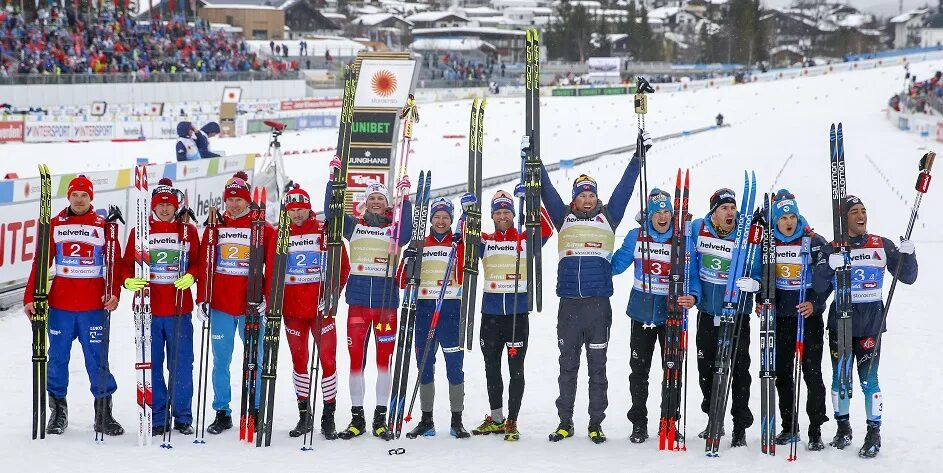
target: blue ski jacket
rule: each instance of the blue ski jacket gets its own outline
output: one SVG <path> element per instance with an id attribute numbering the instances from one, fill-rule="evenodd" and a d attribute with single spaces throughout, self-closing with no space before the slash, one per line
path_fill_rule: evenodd
<path id="1" fill-rule="evenodd" d="M 726 284 L 718 284 L 706 281 L 701 276 L 701 294 L 697 306 L 699 311 L 708 313 L 716 316 L 721 314 L 723 308 L 726 289 Z M 702 254 L 699 239 L 700 234 L 704 231 L 715 238 L 721 239 L 710 221 L 710 213 L 703 218 L 695 220 L 692 224 L 692 234 L 695 240 L 691 253 L 691 267 L 700 271 L 702 263 Z M 756 248 L 751 268 L 750 275 L 753 279 L 760 280 L 762 271 L 760 248 Z M 746 296 L 744 303 L 743 314 L 750 314 L 753 304 L 753 297 Z M 737 236 L 735 230 L 722 239 L 733 242 Z M 748 265 L 752 261 L 746 261 Z"/>

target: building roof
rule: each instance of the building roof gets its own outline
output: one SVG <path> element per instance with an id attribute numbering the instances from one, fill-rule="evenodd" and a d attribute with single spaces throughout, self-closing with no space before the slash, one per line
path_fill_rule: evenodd
<path id="1" fill-rule="evenodd" d="M 918 8 L 920 9 L 915 9 L 905 12 L 890 19 L 890 23 L 903 23 L 908 21 L 915 17 L 923 15 L 929 13 L 930 9 L 928 8 Z"/>
<path id="2" fill-rule="evenodd" d="M 405 18 L 406 20 L 414 23 L 421 22 L 433 22 L 440 21 L 447 18 L 454 17 L 465 22 L 469 22 L 469 19 L 462 15 L 457 13 L 442 11 L 432 11 L 430 12 L 424 12 L 416 13 Z"/>
<path id="3" fill-rule="evenodd" d="M 469 17 L 482 16 L 491 16 L 500 15 L 500 11 L 487 6 L 481 6 L 477 7 L 467 7 L 463 9 L 465 15 Z"/>
<path id="4" fill-rule="evenodd" d="M 435 35 L 443 33 L 455 33 L 455 36 L 471 36 L 481 34 L 487 34 L 505 36 L 525 36 L 525 31 L 521 30 L 510 30 L 491 27 L 471 27 L 466 26 L 462 27 L 432 28 L 417 28 L 412 30 L 413 36 L 430 35 Z"/>
<path id="5" fill-rule="evenodd" d="M 387 13 L 376 13 L 374 14 L 368 14 L 360 16 L 351 21 L 351 24 L 366 26 L 376 26 L 388 20 L 393 19 L 397 21 L 404 22 L 411 26 L 412 26 L 412 22 L 406 20 L 399 16 Z"/>

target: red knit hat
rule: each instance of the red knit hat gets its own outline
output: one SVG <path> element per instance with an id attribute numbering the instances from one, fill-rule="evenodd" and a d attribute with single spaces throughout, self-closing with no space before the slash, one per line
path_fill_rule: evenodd
<path id="1" fill-rule="evenodd" d="M 67 197 L 70 196 L 74 192 L 86 192 L 91 200 L 94 198 L 94 191 L 92 182 L 84 175 L 78 175 L 69 182 Z"/>
<path id="2" fill-rule="evenodd" d="M 307 192 L 300 188 L 299 184 L 294 184 L 294 186 L 286 195 L 286 210 L 299 209 L 306 209 L 311 210 L 311 206 L 309 194 Z"/>
<path id="3" fill-rule="evenodd" d="M 160 179 L 158 186 L 152 191 L 151 210 L 155 209 L 158 204 L 167 203 L 172 204 L 175 208 L 179 208 L 179 191 L 173 187 L 173 183 L 171 179 L 167 177 Z"/>
<path id="4" fill-rule="evenodd" d="M 237 171 L 227 182 L 224 189 L 224 199 L 231 197 L 240 197 L 247 201 L 251 200 L 250 193 L 251 186 L 248 182 L 248 175 L 243 171 Z"/>

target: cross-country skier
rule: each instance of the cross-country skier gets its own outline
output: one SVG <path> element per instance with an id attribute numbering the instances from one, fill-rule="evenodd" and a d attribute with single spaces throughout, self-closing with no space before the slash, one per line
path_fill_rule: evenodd
<path id="1" fill-rule="evenodd" d="M 325 230 L 323 224 L 315 218 L 308 193 L 296 184 L 286 195 L 287 202 L 285 206 L 291 221 L 282 310 L 286 336 L 292 359 L 293 369 L 292 377 L 299 410 L 299 423 L 288 433 L 292 437 L 298 437 L 312 431 L 313 420 L 308 399 L 312 384 L 309 373 L 309 333 L 317 346 L 321 367 L 320 381 L 323 399 L 321 423 L 322 435 L 328 439 L 336 438 L 334 418 L 337 388 L 336 363 L 336 334 L 335 319 L 323 316 L 318 303 L 321 299 L 323 254 L 326 249 Z M 349 271 L 349 263 L 345 250 L 341 270 L 343 284 Z M 269 251 L 269 264 L 274 266 L 274 251 Z"/>
<path id="2" fill-rule="evenodd" d="M 228 180 L 223 191 L 226 210 L 218 230 L 213 294 L 210 301 L 203 292 L 203 285 L 199 286 L 198 301 L 201 307 L 198 312 L 201 322 L 210 318 L 211 336 L 211 345 L 213 356 L 212 380 L 214 395 L 212 406 L 216 413 L 215 419 L 207 428 L 208 433 L 217 434 L 232 428 L 231 407 L 231 376 L 230 371 L 236 331 L 244 343 L 245 337 L 245 315 L 247 306 L 251 225 L 250 198 L 251 186 L 244 171 L 239 171 Z M 267 221 L 264 225 L 263 251 L 272 246 L 275 239 L 275 230 Z M 204 229 L 199 261 L 205 261 L 208 229 Z M 260 324 L 258 338 L 260 347 L 263 339 L 264 324 Z M 257 366 L 261 366 L 263 352 L 260 348 L 258 352 Z M 264 302 L 258 309 L 262 315 L 265 311 Z M 257 388 L 256 397 L 260 396 L 261 390 Z M 258 375 L 255 382 L 261 382 Z"/>
<path id="3" fill-rule="evenodd" d="M 472 430 L 473 434 L 480 435 L 505 433 L 505 440 L 514 441 L 520 439 L 517 424 L 525 384 L 524 365 L 529 335 L 529 326 L 526 272 L 526 232 L 518 233 L 515 223 L 514 197 L 500 189 L 491 200 L 491 214 L 495 230 L 493 234 L 482 233 L 480 254 L 484 279 L 481 313 L 480 344 L 485 363 L 486 383 L 491 412 L 479 427 Z M 508 385 L 508 415 L 505 420 L 503 405 L 504 382 L 502 375 L 502 358 L 506 348 L 515 350 L 507 358 L 510 377 Z M 541 219 L 541 235 L 544 243 L 551 236 L 553 231 L 549 216 L 542 208 Z M 518 184 L 514 193 L 521 199 L 525 191 L 523 185 Z"/>
<path id="4" fill-rule="evenodd" d="M 900 262 L 899 281 L 905 284 L 914 284 L 918 274 L 918 266 L 913 242 L 904 239 L 896 246 L 890 239 L 867 233 L 867 211 L 861 199 L 849 195 L 842 204 L 842 211 L 847 220 L 851 266 L 852 336 L 852 348 L 864 397 L 867 422 L 867 434 L 858 455 L 870 458 L 877 455 L 881 446 L 880 428 L 882 420 L 883 398 L 879 385 L 878 376 L 880 348 L 876 343 L 876 338 L 883 328 L 883 285 L 886 268 L 896 268 Z M 842 449 L 851 444 L 852 432 L 850 422 L 850 397 L 840 399 L 838 394 L 839 382 L 836 366 L 838 354 L 835 305 L 833 301 L 829 311 L 829 343 L 832 356 L 833 375 L 832 384 L 832 402 L 837 423 L 837 432 L 830 446 Z M 823 254 L 828 255 L 817 263 L 814 272 L 813 287 L 817 292 L 826 293 L 835 287 L 833 279 L 836 269 L 844 265 L 843 256 L 836 253 L 833 246 L 823 247 Z"/>
<path id="5" fill-rule="evenodd" d="M 432 412 L 435 392 L 434 377 L 435 355 L 441 345 L 446 365 L 446 375 L 449 386 L 448 394 L 451 414 L 450 433 L 455 438 L 466 438 L 470 436 L 463 426 L 462 415 L 464 408 L 464 378 L 462 341 L 458 338 L 462 280 L 462 262 L 464 258 L 464 245 L 461 239 L 461 233 L 452 233 L 454 207 L 450 200 L 439 198 L 432 201 L 429 209 L 431 226 L 423 248 L 420 286 L 416 311 L 415 334 L 415 352 L 417 366 L 421 365 L 426 349 L 430 349 L 425 365 L 419 375 L 419 393 L 422 416 L 416 427 L 407 433 L 407 437 L 414 439 L 420 436 L 434 436 L 435 432 Z M 436 307 L 453 244 L 457 240 L 453 268 L 449 276 L 431 347 L 425 346 Z"/>
<path id="6" fill-rule="evenodd" d="M 795 393 L 793 376 L 798 316 L 804 317 L 802 373 L 807 389 L 806 411 L 809 418 L 809 430 L 808 449 L 812 451 L 822 450 L 825 446 L 821 438 L 821 424 L 830 420 L 826 414 L 826 394 L 821 368 L 824 345 L 824 310 L 828 294 L 816 292 L 812 287 L 812 266 L 820 259 L 827 242 L 821 235 L 814 233 L 804 217 L 800 214 L 795 196 L 786 189 L 782 189 L 777 192 L 772 205 L 772 222 L 776 248 L 776 386 L 779 397 L 779 407 L 783 429 L 776 439 L 777 445 L 785 445 L 800 437 L 792 425 Z M 810 252 L 806 280 L 806 300 L 800 303 L 799 296 L 802 262 L 801 250 L 802 240 L 806 235 L 811 238 Z M 757 312 L 761 309 L 758 303 Z"/>
<path id="7" fill-rule="evenodd" d="M 51 414 L 45 430 L 50 434 L 63 434 L 68 425 L 68 411 L 66 399 L 69 377 L 69 361 L 73 341 L 78 337 L 84 357 L 84 362 L 95 401 L 95 431 L 111 436 L 123 435 L 125 429 L 112 417 L 112 396 L 117 387 L 108 365 L 108 335 L 104 329 L 111 311 L 117 308 L 121 286 L 115 283 L 111 294 L 105 294 L 105 273 L 110 272 L 114 281 L 118 281 L 121 273 L 120 262 L 107 268 L 104 260 L 106 220 L 96 213 L 92 205 L 94 191 L 92 182 L 82 174 L 69 181 L 67 192 L 69 205 L 51 220 L 50 256 L 55 264 L 55 272 L 48 298 L 49 309 L 48 318 L 49 347 L 48 352 L 48 389 Z M 24 311 L 30 319 L 36 312 L 33 303 L 35 263 L 24 293 Z M 117 259 L 120 260 L 120 242 L 115 242 Z"/>
<path id="8" fill-rule="evenodd" d="M 371 183 L 366 190 L 361 219 L 345 214 L 344 236 L 349 242 L 351 267 L 346 289 L 346 301 L 348 305 L 347 329 L 351 371 L 349 379 L 352 419 L 348 427 L 336 435 L 345 440 L 362 435 L 366 430 L 364 406 L 364 370 L 371 331 L 376 345 L 377 382 L 375 387 L 376 403 L 372 424 L 373 436 L 385 437 L 387 433 L 386 414 L 392 380 L 389 364 L 395 347 L 397 323 L 398 291 L 395 278 L 386 276 L 391 235 L 393 228 L 393 214 L 386 186 L 380 183 Z M 413 227 L 411 203 L 407 200 L 403 204 L 399 232 L 395 237 L 397 250 L 409 241 Z M 330 191 L 325 194 L 325 219 L 331 220 L 329 204 Z M 397 185 L 408 190 L 410 185 L 408 177 L 404 177 Z M 331 164 L 331 169 L 339 169 L 342 165 L 336 157 Z"/>
<path id="9" fill-rule="evenodd" d="M 612 316 L 610 298 L 613 292 L 611 259 L 614 251 L 615 230 L 622 221 L 640 171 L 640 163 L 637 153 L 629 162 L 607 205 L 599 199 L 595 180 L 584 174 L 576 178 L 573 184 L 571 202 L 567 205 L 554 188 L 550 177 L 545 168 L 541 170 L 541 197 L 557 231 L 559 259 L 556 292 L 560 299 L 557 323 L 560 374 L 558 379 L 559 393 L 556 403 L 560 424 L 549 436 L 550 441 L 559 441 L 574 434 L 573 414 L 582 348 L 586 347 L 589 382 L 589 416 L 588 435 L 593 442 L 599 444 L 607 441 L 601 427 L 608 404 L 608 382 L 606 374 L 607 352 Z M 529 152 L 530 137 L 526 136 L 522 139 L 522 157 Z M 648 150 L 653 142 L 646 131 L 643 136 L 643 144 Z"/>
<path id="10" fill-rule="evenodd" d="M 629 384 L 632 406 L 627 415 L 633 426 L 629 439 L 633 443 L 641 443 L 648 439 L 648 417 L 647 402 L 649 391 L 649 377 L 656 340 L 664 354 L 665 344 L 665 327 L 668 309 L 669 276 L 671 271 L 671 253 L 672 239 L 685 237 L 674 234 L 673 221 L 674 210 L 668 193 L 655 187 L 650 191 L 646 207 L 647 214 L 641 224 L 646 226 L 650 248 L 648 265 L 643 269 L 643 255 L 640 243 L 640 228 L 634 229 L 627 234 L 620 249 L 616 251 L 612 263 L 615 276 L 624 272 L 631 266 L 635 265 L 633 284 L 626 313 L 631 319 L 630 348 L 631 352 Z M 678 296 L 678 305 L 686 309 L 693 307 L 700 296 L 700 281 L 688 268 L 689 294 Z"/>
<path id="11" fill-rule="evenodd" d="M 697 240 L 692 252 L 691 266 L 698 268 L 702 294 L 697 303 L 698 313 L 696 337 L 698 380 L 703 396 L 701 408 L 704 413 L 710 413 L 712 383 L 715 371 L 718 332 L 733 248 L 735 244 L 738 213 L 735 192 L 723 187 L 710 196 L 710 210 L 704 218 L 692 221 L 692 234 Z M 731 362 L 732 386 L 731 411 L 734 429 L 731 443 L 732 447 L 746 446 L 745 431 L 753 422 L 753 416 L 748 404 L 752 378 L 749 369 L 751 360 L 749 350 L 752 298 L 747 294 L 741 294 L 745 298 L 743 312 L 734 316 L 742 319 L 739 333 L 734 333 L 732 356 L 737 355 Z M 739 278 L 736 282 L 737 288 L 744 293 L 754 293 L 758 291 L 761 271 L 761 254 L 758 250 L 752 263 L 750 276 Z M 697 437 L 706 438 L 710 429 L 706 428 Z"/>
<path id="12" fill-rule="evenodd" d="M 173 187 L 173 182 L 168 178 L 163 178 L 152 192 L 151 205 L 152 214 L 149 220 L 149 241 L 150 299 L 152 319 L 151 330 L 151 347 L 153 399 L 153 436 L 163 435 L 171 426 L 167 416 L 168 388 L 172 390 L 172 406 L 173 428 L 185 435 L 193 434 L 191 408 L 193 392 L 193 328 L 192 323 L 193 301 L 190 289 L 198 275 L 199 234 L 194 224 L 188 224 L 188 239 L 183 245 L 188 255 L 189 267 L 179 268 L 185 273 L 180 277 L 178 267 L 181 261 L 180 248 L 184 224 L 174 219 L 179 206 L 181 192 Z M 124 257 L 124 274 L 134 276 L 136 227 L 130 231 Z M 143 279 L 129 277 L 124 280 L 124 287 L 133 292 L 141 289 L 148 283 Z M 164 379 L 165 346 L 169 379 L 173 384 L 172 388 Z"/>

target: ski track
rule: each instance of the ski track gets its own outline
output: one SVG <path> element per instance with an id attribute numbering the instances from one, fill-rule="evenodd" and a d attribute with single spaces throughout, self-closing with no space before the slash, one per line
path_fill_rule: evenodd
<path id="1" fill-rule="evenodd" d="M 115 395 L 115 415 L 128 432 L 99 446 L 93 443 L 92 403 L 79 345 L 74 343 L 70 368 L 70 425 L 65 435 L 30 441 L 30 330 L 20 309 L 0 317 L 0 331 L 9 342 L 0 345 L 0 366 L 8 382 L 0 383 L 0 396 L 10 414 L 0 418 L 0 451 L 6 471 L 53 469 L 99 471 L 103 468 L 198 471 L 242 469 L 331 468 L 341 471 L 376 471 L 382 468 L 416 471 L 477 471 L 483 468 L 520 471 L 567 468 L 618 471 L 682 468 L 686 471 L 804 470 L 907 471 L 933 466 L 935 441 L 943 431 L 943 412 L 933 407 L 943 382 L 931 369 L 917 375 L 914 360 L 939 360 L 943 352 L 929 328 L 935 328 L 934 289 L 942 276 L 943 228 L 930 225 L 926 216 L 940 215 L 943 189 L 931 188 L 922 205 L 923 217 L 913 231 L 922 270 L 915 286 L 899 286 L 884 341 L 881 377 L 885 404 L 882 453 L 868 462 L 856 456 L 865 433 L 862 394 L 856 385 L 851 414 L 856 439 L 847 451 L 800 452 L 796 466 L 785 462 L 789 446 L 780 446 L 774 459 L 760 454 L 757 421 L 747 433 L 748 448 L 729 450 L 729 436 L 722 441 L 721 459 L 703 459 L 703 441 L 695 437 L 707 421 L 700 411 L 694 352 L 688 357 L 688 453 L 658 452 L 657 441 L 661 373 L 656 360 L 650 377 L 649 430 L 653 437 L 643 445 L 629 445 L 628 347 L 629 319 L 624 314 L 632 281 L 628 274 L 617 276 L 609 354 L 609 416 L 604 426 L 610 442 L 597 447 L 586 439 L 586 375 L 582 371 L 577 398 L 575 438 L 551 445 L 545 437 L 557 424 L 554 402 L 558 391 L 555 334 L 555 240 L 547 243 L 544 268 L 544 313 L 532 315 L 525 398 L 520 416 L 521 441 L 511 445 L 496 437 L 474 437 L 461 443 L 448 436 L 447 389 L 441 357 L 438 361 L 436 418 L 438 437 L 388 443 L 366 436 L 350 441 L 316 439 L 314 452 L 300 453 L 300 440 L 286 436 L 297 420 L 287 345 L 282 343 L 272 448 L 262 450 L 238 442 L 235 429 L 220 436 L 207 435 L 207 445 L 193 445 L 192 438 L 175 435 L 173 450 L 137 448 L 135 430 L 133 323 L 128 293 L 113 316 L 110 362 L 120 387 Z M 709 124 L 718 111 L 734 126 L 655 145 L 649 153 L 649 186 L 671 188 L 677 167 L 691 167 L 691 209 L 696 219 L 707 211 L 707 198 L 718 186 L 740 190 L 742 169 L 755 169 L 760 193 L 768 190 L 785 159 L 794 154 L 778 183 L 796 194 L 802 213 L 827 239 L 831 239 L 828 175 L 828 124 L 843 120 L 850 193 L 861 196 L 869 210 L 869 230 L 893 239 L 902 234 L 908 219 L 919 157 L 937 143 L 899 131 L 883 117 L 887 97 L 901 85 L 901 69 L 889 68 L 685 93 L 651 95 L 647 127 L 655 136 Z M 635 140 L 636 124 L 629 97 L 543 98 L 542 151 L 546 162 L 629 144 Z M 47 161 L 55 172 L 93 171 L 131 165 L 137 156 L 171 156 L 172 140 L 139 143 L 17 144 L 4 146 L 5 169 L 35 176 L 35 162 Z M 411 175 L 421 168 L 433 170 L 433 187 L 461 182 L 465 175 L 466 139 L 444 139 L 442 135 L 467 133 L 468 101 L 423 105 L 410 160 Z M 486 112 L 485 167 L 490 175 L 517 171 L 522 99 L 492 98 Z M 577 169 L 553 174 L 556 187 L 566 199 L 572 179 L 582 172 L 597 178 L 601 198 L 607 201 L 629 158 L 623 155 L 603 158 Z M 471 430 L 488 411 L 481 354 L 477 349 L 467 354 L 465 427 Z M 285 157 L 289 175 L 306 185 L 316 201 L 322 197 L 330 152 Z M 336 139 L 331 129 L 286 134 L 282 138 L 286 150 L 333 146 Z M 338 353 L 338 430 L 349 422 L 348 356 L 340 342 Z M 265 151 L 266 135 L 214 140 L 228 154 Z M 758 337 L 755 323 L 751 342 L 753 415 L 759 419 Z M 617 246 L 631 227 L 640 202 L 635 194 L 618 231 Z M 373 401 L 374 363 L 366 363 L 368 422 Z M 913 64 L 910 69 L 925 78 L 943 62 Z M 339 340 L 345 339 L 344 309 L 338 317 Z M 822 426 L 826 443 L 834 433 L 834 421 Z M 407 455 L 388 456 L 390 447 L 406 447 Z M 234 355 L 233 372 L 241 369 L 240 347 Z M 233 374 L 233 394 L 238 397 L 239 374 Z M 876 173 L 866 154 L 888 178 Z M 829 386 L 831 366 L 822 367 Z M 805 440 L 806 415 L 799 418 Z M 486 203 L 494 190 L 484 189 Z M 693 350 L 693 314 L 690 335 Z"/>

